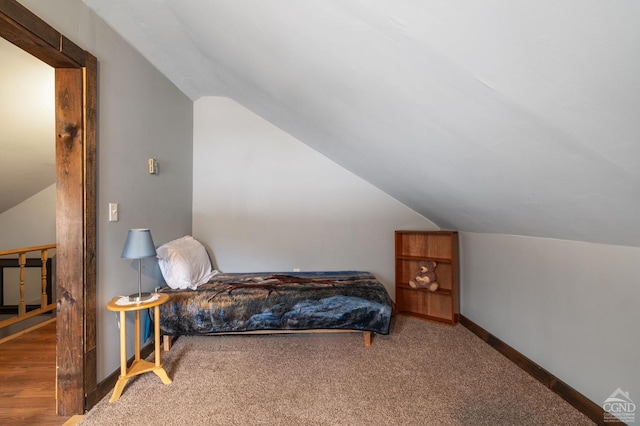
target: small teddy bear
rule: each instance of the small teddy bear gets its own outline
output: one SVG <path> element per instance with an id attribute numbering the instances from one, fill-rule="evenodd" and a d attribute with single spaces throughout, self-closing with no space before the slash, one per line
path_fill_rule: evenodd
<path id="1" fill-rule="evenodd" d="M 437 266 L 437 263 L 433 261 L 428 261 L 426 262 L 421 262 L 421 263 L 413 279 L 408 284 L 413 288 L 426 288 L 433 292 L 439 288 L 439 285 L 436 280 L 435 270 Z"/>

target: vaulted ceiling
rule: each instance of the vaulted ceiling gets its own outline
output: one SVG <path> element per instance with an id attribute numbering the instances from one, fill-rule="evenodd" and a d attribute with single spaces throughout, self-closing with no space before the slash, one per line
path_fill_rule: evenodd
<path id="1" fill-rule="evenodd" d="M 0 214 L 55 183 L 55 123 L 54 100 L 54 69 L 48 65 L 0 37 Z"/>
<path id="2" fill-rule="evenodd" d="M 635 246 L 640 244 L 640 2 L 628 0 L 459 1 L 303 0 L 82 0 L 193 100 L 206 96 L 229 96 L 446 229 L 513 234 Z"/>

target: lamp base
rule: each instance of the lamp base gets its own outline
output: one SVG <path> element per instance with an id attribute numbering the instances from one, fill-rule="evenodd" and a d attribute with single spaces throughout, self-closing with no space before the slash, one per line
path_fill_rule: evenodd
<path id="1" fill-rule="evenodd" d="M 130 302 L 142 302 L 147 300 L 151 298 L 152 294 L 148 292 L 144 292 L 142 293 L 138 293 L 132 294 L 128 296 Z"/>

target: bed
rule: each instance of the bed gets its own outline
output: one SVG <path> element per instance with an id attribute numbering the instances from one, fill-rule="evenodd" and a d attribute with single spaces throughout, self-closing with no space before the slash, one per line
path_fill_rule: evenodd
<path id="1" fill-rule="evenodd" d="M 176 255 L 167 262 L 170 257 L 162 248 L 157 249 L 160 268 L 169 286 L 159 291 L 169 295 L 169 300 L 160 307 L 160 329 L 163 336 L 165 350 L 169 350 L 172 337 L 183 335 L 208 335 L 246 333 L 262 334 L 324 332 L 362 332 L 365 346 L 370 346 L 373 333 L 388 334 L 391 316 L 391 300 L 385 288 L 372 273 L 364 271 L 352 271 L 237 273 L 207 272 L 207 267 L 197 267 L 199 274 L 186 277 L 181 283 L 174 280 L 176 273 L 168 270 L 176 266 Z M 193 254 L 187 254 L 180 262 L 187 262 L 188 267 L 193 269 Z"/>

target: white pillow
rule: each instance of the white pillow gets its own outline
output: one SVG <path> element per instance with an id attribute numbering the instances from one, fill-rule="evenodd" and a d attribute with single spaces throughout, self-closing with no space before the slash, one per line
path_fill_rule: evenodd
<path id="1" fill-rule="evenodd" d="M 159 265 L 163 276 L 168 286 L 174 289 L 195 289 L 200 285 L 206 282 L 219 272 L 212 269 L 211 262 L 206 250 L 203 245 L 191 236 L 185 236 L 160 246 L 156 251 Z"/>

